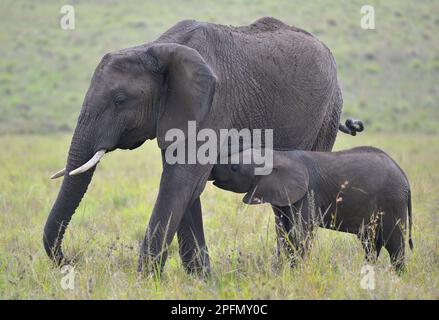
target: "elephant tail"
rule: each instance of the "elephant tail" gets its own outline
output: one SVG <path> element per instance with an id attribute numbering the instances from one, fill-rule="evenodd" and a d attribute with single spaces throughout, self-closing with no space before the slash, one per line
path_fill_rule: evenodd
<path id="1" fill-rule="evenodd" d="M 345 124 L 340 123 L 338 129 L 344 133 L 349 134 L 353 136 L 356 136 L 357 132 L 362 132 L 364 129 L 364 125 L 362 121 L 360 120 L 355 120 L 348 118 L 345 123 Z"/>
<path id="2" fill-rule="evenodd" d="M 409 242 L 408 240 L 409 246 L 411 251 L 413 251 L 413 246 L 414 248 L 412 237 L 412 206 L 411 195 L 411 191 L 409 188 L 408 195 L 408 213 L 409 231 Z"/>

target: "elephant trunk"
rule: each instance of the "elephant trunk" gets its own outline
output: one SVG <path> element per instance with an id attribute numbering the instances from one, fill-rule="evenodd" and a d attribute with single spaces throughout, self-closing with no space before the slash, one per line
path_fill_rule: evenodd
<path id="1" fill-rule="evenodd" d="M 95 167 L 78 175 L 70 176 L 69 172 L 79 167 L 89 160 L 93 155 L 94 151 L 92 145 L 88 140 L 91 135 L 87 135 L 80 120 L 73 136 L 69 151 L 64 179 L 59 193 L 45 224 L 43 240 L 45 249 L 50 258 L 54 261 L 59 264 L 63 263 L 64 257 L 62 250 L 62 241 L 66 228 L 85 193 L 92 178 Z"/>

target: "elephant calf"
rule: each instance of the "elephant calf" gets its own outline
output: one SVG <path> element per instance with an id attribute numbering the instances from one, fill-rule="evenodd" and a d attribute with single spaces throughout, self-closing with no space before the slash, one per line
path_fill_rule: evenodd
<path id="1" fill-rule="evenodd" d="M 271 173 L 267 175 L 255 175 L 256 164 L 231 164 L 215 166 L 211 175 L 211 179 L 217 187 L 239 193 L 246 193 L 242 202 L 250 204 L 270 203 L 274 209 L 278 239 L 278 252 L 283 248 L 294 266 L 295 258 L 304 255 L 309 246 L 313 231 L 315 226 L 356 234 L 362 241 L 368 260 L 376 260 L 383 245 L 387 249 L 393 266 L 399 271 L 404 270 L 404 239 L 406 228 L 405 224 L 408 216 L 409 228 L 409 246 L 413 249 L 411 234 L 412 219 L 411 210 L 411 193 L 408 180 L 401 168 L 384 151 L 371 147 L 357 147 L 349 150 L 337 152 L 319 152 L 295 150 L 289 151 L 273 151 L 273 164 Z M 253 151 L 250 149 L 240 153 L 241 160 L 245 153 Z"/>

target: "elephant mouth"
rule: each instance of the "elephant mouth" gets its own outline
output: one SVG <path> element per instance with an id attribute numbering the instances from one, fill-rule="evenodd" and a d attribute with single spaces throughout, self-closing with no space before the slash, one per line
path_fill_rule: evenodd
<path id="1" fill-rule="evenodd" d="M 132 150 L 137 148 L 141 146 L 146 140 L 140 140 L 136 142 L 129 147 L 130 150 Z"/>
<path id="2" fill-rule="evenodd" d="M 238 186 L 234 184 L 234 183 L 230 181 L 227 181 L 216 179 L 211 183 L 215 186 L 219 188 L 224 190 L 229 191 L 236 193 L 244 193 L 248 192 L 249 188 L 245 186 Z"/>
<path id="3" fill-rule="evenodd" d="M 141 146 L 147 139 L 143 139 L 141 140 L 136 140 L 135 142 L 129 141 L 123 141 L 119 142 L 116 146 L 109 150 L 119 149 L 122 149 L 127 150 L 125 149 L 131 150 L 135 149 Z"/>
<path id="4" fill-rule="evenodd" d="M 224 181 L 216 179 L 213 181 L 213 185 L 219 188 L 227 190 L 231 190 L 228 182 L 226 181 Z"/>
<path id="5" fill-rule="evenodd" d="M 223 183 L 219 180 L 215 180 L 211 179 L 213 180 L 212 184 L 218 187 L 220 187 L 222 184 Z"/>

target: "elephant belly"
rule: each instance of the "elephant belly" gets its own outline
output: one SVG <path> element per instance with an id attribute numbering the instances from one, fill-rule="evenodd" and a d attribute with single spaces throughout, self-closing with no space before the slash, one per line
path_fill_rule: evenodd
<path id="1" fill-rule="evenodd" d="M 364 226 L 370 223 L 374 213 L 376 212 L 376 208 L 375 201 L 371 201 L 370 197 L 365 195 L 363 196 L 356 195 L 356 197 L 350 197 L 348 193 L 344 195 L 342 194 L 338 196 L 337 201 L 334 201 L 331 205 L 319 210 L 325 214 L 321 214 L 319 226 L 325 228 L 343 232 L 358 234 Z M 329 210 L 325 208 L 335 208 Z"/>

